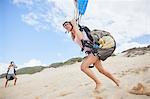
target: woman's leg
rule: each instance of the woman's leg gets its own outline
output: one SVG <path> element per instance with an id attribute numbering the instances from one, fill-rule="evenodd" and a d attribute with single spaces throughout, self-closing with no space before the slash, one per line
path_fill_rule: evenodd
<path id="1" fill-rule="evenodd" d="M 98 71 L 106 76 L 110 79 L 118 86 L 119 86 L 119 80 L 113 77 L 112 74 L 111 74 L 106 70 L 102 67 L 101 60 L 97 60 L 94 65 L 95 65 L 95 66 L 98 70 Z"/>
<path id="2" fill-rule="evenodd" d="M 14 76 L 15 81 L 14 79 L 14 85 L 16 85 L 17 78 L 18 77 Z"/>
<path id="3" fill-rule="evenodd" d="M 6 78 L 5 87 L 6 88 L 8 81 Z"/>
<path id="4" fill-rule="evenodd" d="M 98 59 L 98 57 L 96 57 L 92 54 L 90 54 L 89 56 L 88 54 L 88 58 L 87 56 L 83 61 L 81 65 L 81 70 L 85 73 L 92 79 L 94 80 L 96 84 L 96 88 L 94 89 L 97 89 L 100 85 L 100 81 L 99 80 L 95 75 L 89 68 L 90 65 L 95 63 Z"/>

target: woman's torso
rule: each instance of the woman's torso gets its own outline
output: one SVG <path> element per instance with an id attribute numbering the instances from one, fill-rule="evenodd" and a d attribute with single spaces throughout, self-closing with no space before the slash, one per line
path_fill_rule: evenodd
<path id="1" fill-rule="evenodd" d="M 79 48 L 83 48 L 83 46 L 80 39 L 79 39 L 77 35 L 75 35 L 74 42 L 76 43 L 81 47 Z M 86 33 L 82 32 L 83 36 L 82 34 L 83 38 L 82 36 L 83 40 L 87 40 L 90 41 L 87 36 Z M 85 51 L 90 51 L 91 49 L 87 47 L 84 47 L 84 51 L 87 52 Z"/>

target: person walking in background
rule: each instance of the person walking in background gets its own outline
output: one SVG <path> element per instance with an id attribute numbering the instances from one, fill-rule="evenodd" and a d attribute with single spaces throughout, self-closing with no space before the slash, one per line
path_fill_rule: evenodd
<path id="1" fill-rule="evenodd" d="M 9 80 L 13 80 L 14 78 L 14 85 L 16 85 L 17 77 L 16 76 L 16 72 L 15 68 L 17 68 L 17 67 L 13 61 L 11 61 L 7 71 L 6 76 L 5 89 L 7 86 L 7 84 Z"/>

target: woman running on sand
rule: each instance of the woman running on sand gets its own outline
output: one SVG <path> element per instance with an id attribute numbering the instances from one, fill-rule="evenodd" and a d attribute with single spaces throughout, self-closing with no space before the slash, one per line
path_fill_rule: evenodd
<path id="1" fill-rule="evenodd" d="M 115 49 L 114 45 L 112 48 L 107 49 L 103 49 L 103 50 L 99 48 L 98 51 L 93 51 L 93 49 L 88 46 L 92 46 L 88 43 L 90 42 L 87 36 L 82 33 L 79 29 L 77 25 L 75 20 L 71 20 L 73 21 L 67 21 L 63 23 L 63 27 L 70 33 L 71 33 L 72 40 L 80 46 L 83 51 L 84 49 L 84 51 L 87 55 L 87 56 L 83 61 L 81 65 L 81 71 L 83 71 L 88 76 L 92 79 L 93 79 L 96 85 L 95 87 L 95 91 L 100 91 L 101 83 L 101 82 L 90 69 L 89 66 L 93 64 L 97 69 L 99 72 L 103 74 L 110 79 L 118 86 L 119 86 L 119 80 L 113 77 L 111 73 L 110 73 L 102 67 L 101 60 L 103 60 L 103 61 L 109 57 L 110 56 L 111 56 Z"/>

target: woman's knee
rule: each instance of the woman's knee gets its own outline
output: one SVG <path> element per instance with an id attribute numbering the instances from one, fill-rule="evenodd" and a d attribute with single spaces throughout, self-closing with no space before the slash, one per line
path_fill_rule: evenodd
<path id="1" fill-rule="evenodd" d="M 102 68 L 98 68 L 99 72 L 103 74 L 105 74 L 106 71 Z"/>
<path id="2" fill-rule="evenodd" d="M 81 64 L 81 71 L 87 71 L 85 70 L 89 67 L 83 64 Z"/>

